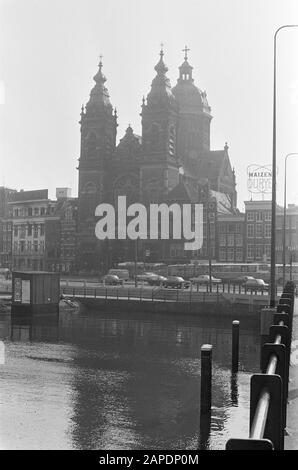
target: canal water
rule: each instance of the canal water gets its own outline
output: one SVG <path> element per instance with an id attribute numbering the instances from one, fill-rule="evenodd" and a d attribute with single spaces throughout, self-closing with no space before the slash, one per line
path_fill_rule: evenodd
<path id="1" fill-rule="evenodd" d="M 5 363 L 0 366 L 0 449 L 191 449 L 196 450 L 200 448 L 224 449 L 227 438 L 247 436 L 249 417 L 249 387 L 251 372 L 258 371 L 259 357 L 259 334 L 255 318 L 241 322 L 240 351 L 240 371 L 236 379 L 231 377 L 230 369 L 231 357 L 231 323 L 233 318 L 178 316 L 138 313 L 107 313 L 95 311 L 77 313 L 63 312 L 57 317 L 36 316 L 30 319 L 13 318 L 9 315 L 0 315 L 0 336 L 5 345 Z M 200 383 L 200 346 L 205 343 L 213 344 L 213 400 L 210 435 L 206 429 L 200 431 L 199 409 Z"/>

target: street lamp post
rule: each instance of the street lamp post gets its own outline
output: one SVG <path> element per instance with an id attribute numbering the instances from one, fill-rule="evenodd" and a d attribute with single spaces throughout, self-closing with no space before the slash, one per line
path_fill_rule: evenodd
<path id="1" fill-rule="evenodd" d="M 286 214 L 287 194 L 287 162 L 288 158 L 292 156 L 297 156 L 298 158 L 298 153 L 290 153 L 285 156 L 284 174 L 284 198 L 283 219 L 283 286 L 285 285 L 286 275 Z"/>
<path id="2" fill-rule="evenodd" d="M 290 28 L 298 27 L 298 25 L 284 25 L 280 27 L 275 31 L 274 38 L 274 67 L 273 90 L 273 137 L 272 160 L 272 194 L 271 217 L 271 261 L 270 284 L 270 307 L 275 307 L 276 302 L 275 297 L 276 273 L 275 274 L 276 255 L 275 251 L 276 247 L 276 42 L 278 33 L 283 29 Z"/>

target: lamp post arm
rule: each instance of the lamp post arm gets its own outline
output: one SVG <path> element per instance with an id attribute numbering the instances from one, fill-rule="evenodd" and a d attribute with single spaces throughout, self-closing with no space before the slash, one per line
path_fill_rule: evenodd
<path id="1" fill-rule="evenodd" d="M 290 28 L 298 28 L 298 25 L 294 24 L 288 24 L 280 26 L 275 32 L 274 37 L 274 54 L 273 87 L 273 135 L 272 158 L 272 188 L 271 221 L 271 257 L 270 280 L 270 307 L 275 307 L 276 299 L 276 275 L 275 271 L 276 259 L 276 255 L 275 251 L 276 247 L 276 62 L 277 64 L 276 55 L 276 45 L 278 33 L 283 29 Z"/>

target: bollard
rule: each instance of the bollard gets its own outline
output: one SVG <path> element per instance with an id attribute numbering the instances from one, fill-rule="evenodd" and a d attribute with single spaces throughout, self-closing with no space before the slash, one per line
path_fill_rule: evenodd
<path id="1" fill-rule="evenodd" d="M 240 322 L 238 320 L 234 320 L 232 323 L 232 371 L 233 373 L 238 372 L 239 358 L 239 326 Z"/>
<path id="2" fill-rule="evenodd" d="M 211 401 L 212 379 L 212 345 L 208 344 L 204 344 L 201 348 L 201 400 L 200 404 L 201 414 L 210 413 L 211 407 Z"/>

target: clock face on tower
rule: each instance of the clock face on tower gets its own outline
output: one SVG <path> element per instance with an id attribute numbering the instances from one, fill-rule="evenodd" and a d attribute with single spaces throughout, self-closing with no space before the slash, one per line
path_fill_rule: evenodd
<path id="1" fill-rule="evenodd" d="M 118 196 L 127 196 L 127 203 L 129 204 L 134 202 L 138 202 L 139 187 L 138 180 L 137 176 L 132 174 L 127 174 L 119 177 L 116 181 L 114 185 L 114 189 L 113 193 L 115 203 L 117 200 Z"/>

